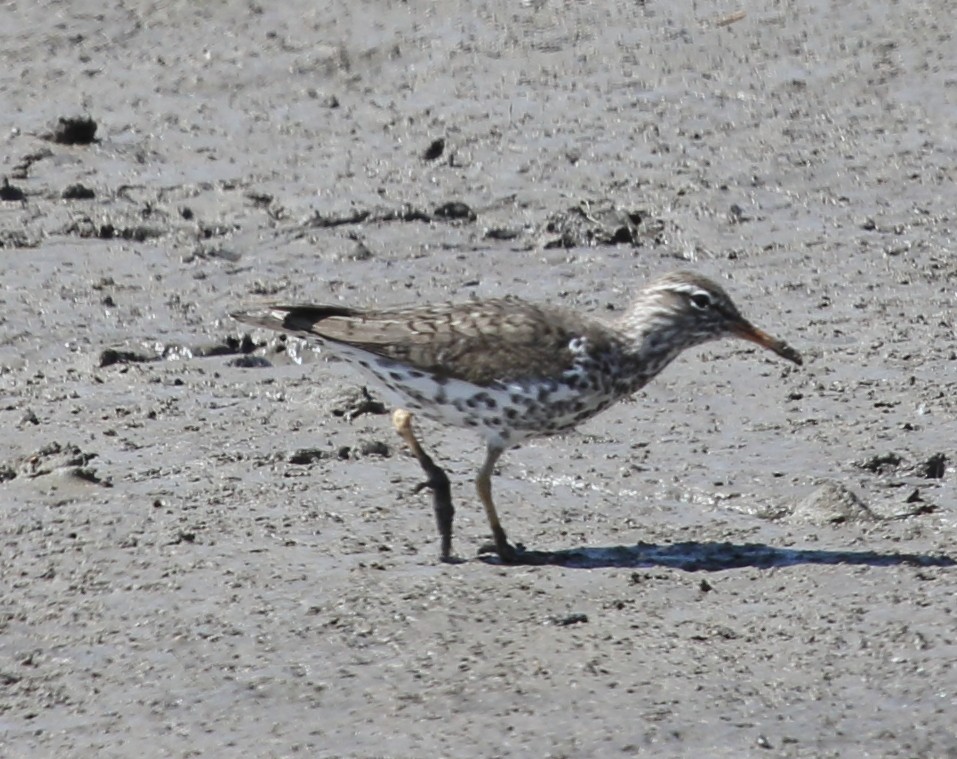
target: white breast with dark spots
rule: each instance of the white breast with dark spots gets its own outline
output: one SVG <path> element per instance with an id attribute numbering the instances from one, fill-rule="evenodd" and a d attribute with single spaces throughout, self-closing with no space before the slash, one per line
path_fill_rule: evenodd
<path id="1" fill-rule="evenodd" d="M 351 346 L 333 344 L 332 350 L 361 368 L 385 387 L 395 405 L 447 425 L 473 429 L 490 443 L 509 446 L 529 437 L 552 434 L 570 429 L 609 406 L 621 395 L 616 390 L 615 367 L 609 362 L 604 365 L 589 354 L 587 340 L 577 337 L 569 346 L 575 357 L 574 365 L 558 378 L 535 378 L 496 382 L 484 387 L 460 379 L 437 376 Z"/>
<path id="2" fill-rule="evenodd" d="M 572 366 L 562 374 L 559 380 L 550 380 L 534 383 L 530 389 L 534 392 L 536 402 L 532 414 L 541 413 L 541 418 L 535 420 L 537 433 L 550 434 L 568 430 L 607 408 L 622 396 L 617 379 L 622 367 L 618 353 L 595 351 L 586 337 L 576 337 L 569 342 L 568 347 L 574 358 Z"/>

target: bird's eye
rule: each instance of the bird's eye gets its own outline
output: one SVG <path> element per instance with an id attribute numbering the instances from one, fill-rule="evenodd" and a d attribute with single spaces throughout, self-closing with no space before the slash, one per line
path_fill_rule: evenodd
<path id="1" fill-rule="evenodd" d="M 690 301 L 694 307 L 700 310 L 707 310 L 711 308 L 712 304 L 712 298 L 707 292 L 700 291 L 690 296 Z"/>

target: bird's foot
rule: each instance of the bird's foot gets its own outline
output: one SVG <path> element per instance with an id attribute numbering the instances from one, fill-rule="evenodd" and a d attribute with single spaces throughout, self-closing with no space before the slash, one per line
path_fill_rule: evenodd
<path id="1" fill-rule="evenodd" d="M 517 557 L 526 551 L 522 544 L 517 544 L 513 546 L 504 538 L 489 541 L 485 543 L 478 549 L 478 555 L 483 556 L 494 554 L 504 563 L 516 563 Z"/>
<path id="2" fill-rule="evenodd" d="M 522 566 L 540 565 L 553 563 L 555 556 L 552 552 L 528 550 L 522 543 L 511 544 L 504 539 L 491 541 L 481 546 L 478 552 L 479 556 L 485 559 L 494 553 L 503 564 Z"/>
<path id="3" fill-rule="evenodd" d="M 419 462 L 428 479 L 416 486 L 413 492 L 417 494 L 426 488 L 432 490 L 434 511 L 441 542 L 440 560 L 445 563 L 454 563 L 458 561 L 451 556 L 454 510 L 451 498 L 450 482 L 446 474 L 421 447 L 413 432 L 411 425 L 412 414 L 403 409 L 397 409 L 393 415 L 393 423 L 399 435 L 404 439 Z"/>

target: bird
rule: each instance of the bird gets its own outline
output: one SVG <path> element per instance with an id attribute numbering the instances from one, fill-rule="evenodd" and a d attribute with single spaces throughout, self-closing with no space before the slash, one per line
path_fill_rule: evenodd
<path id="1" fill-rule="evenodd" d="M 234 312 L 231 316 L 242 323 L 317 341 L 379 382 L 398 408 L 393 424 L 423 462 L 410 425 L 410 414 L 418 414 L 445 425 L 475 430 L 485 442 L 485 458 L 474 481 L 487 517 L 498 556 L 503 563 L 521 563 L 523 547 L 510 544 L 492 498 L 491 475 L 503 452 L 530 438 L 565 433 L 642 388 L 688 348 L 729 336 L 756 344 L 799 366 L 803 363 L 801 354 L 784 341 L 773 337 L 747 321 L 723 287 L 701 274 L 679 270 L 659 277 L 640 289 L 629 307 L 614 319 L 585 314 L 558 305 L 534 303 L 513 296 L 469 301 L 366 310 L 338 305 L 261 305 Z M 441 558 L 449 560 L 450 531 Z"/>

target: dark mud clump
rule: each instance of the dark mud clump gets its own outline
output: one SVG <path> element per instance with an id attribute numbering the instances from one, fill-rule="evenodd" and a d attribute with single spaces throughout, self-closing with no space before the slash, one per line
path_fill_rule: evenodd
<path id="1" fill-rule="evenodd" d="M 93 143 L 98 126 L 96 122 L 90 117 L 60 117 L 56 125 L 49 133 L 45 134 L 44 138 L 55 143 L 65 145 L 87 145 Z"/>

